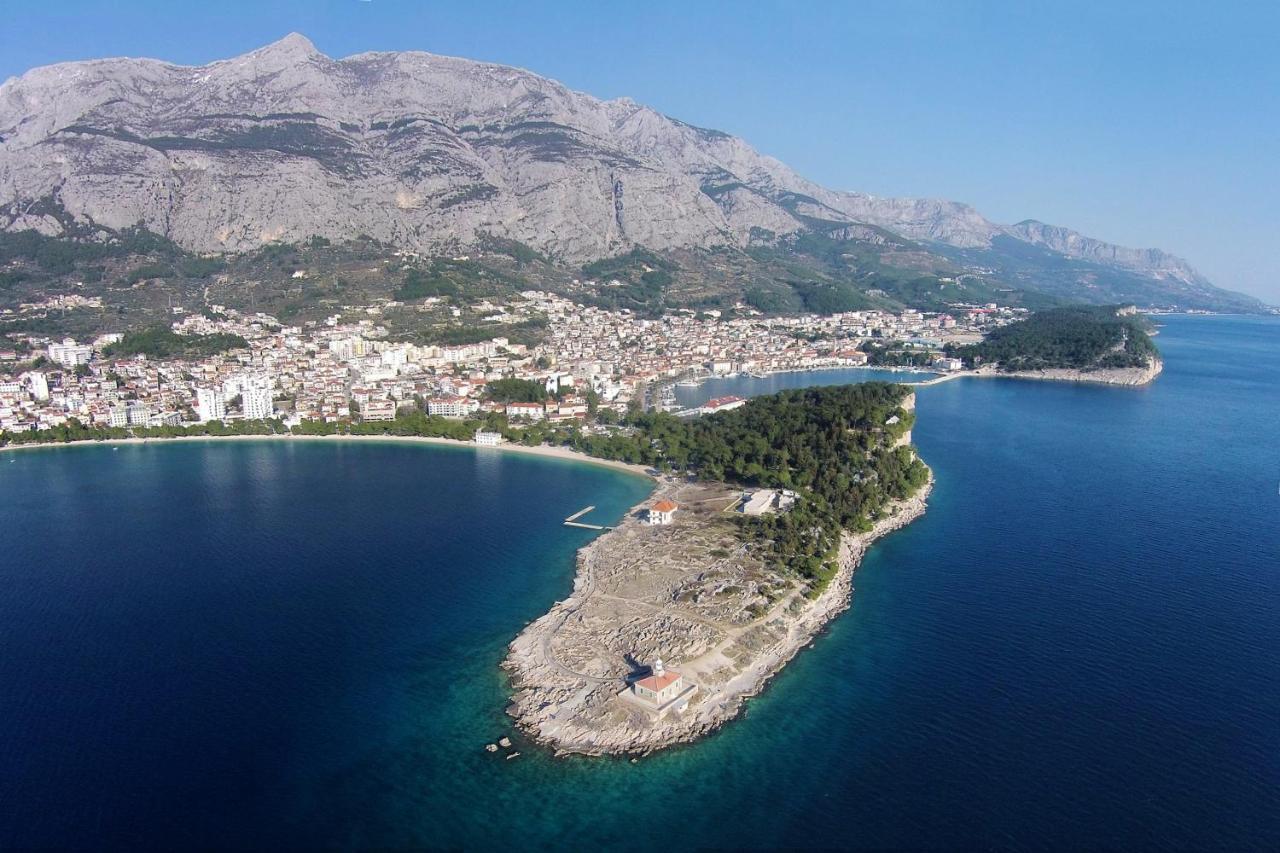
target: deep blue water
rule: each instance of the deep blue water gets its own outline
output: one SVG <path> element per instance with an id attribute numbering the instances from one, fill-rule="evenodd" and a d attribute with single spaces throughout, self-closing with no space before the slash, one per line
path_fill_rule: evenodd
<path id="1" fill-rule="evenodd" d="M 644 495 L 644 482 L 599 468 L 513 456 L 387 445 L 196 444 L 36 451 L 0 456 L 0 848 L 39 845 L 126 849 L 197 846 L 734 847 L 1280 848 L 1280 321 L 1170 317 L 1159 339 L 1167 370 L 1151 388 L 1136 390 L 1001 380 L 963 380 L 920 390 L 916 442 L 939 478 L 927 516 L 873 548 L 857 577 L 854 605 L 736 721 L 708 740 L 638 762 L 552 758 L 534 749 L 507 763 L 480 749 L 503 730 L 504 683 L 496 667 L 508 639 L 570 588 L 573 552 L 589 536 L 557 522 L 590 502 L 611 518 Z"/>

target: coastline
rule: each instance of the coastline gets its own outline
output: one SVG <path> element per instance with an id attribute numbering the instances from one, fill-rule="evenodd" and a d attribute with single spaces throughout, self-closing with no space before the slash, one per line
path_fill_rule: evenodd
<path id="1" fill-rule="evenodd" d="M 865 365 L 822 365 L 818 366 L 772 369 L 755 372 L 745 372 L 717 375 L 703 375 L 691 377 L 697 381 L 696 387 L 701 387 L 710 381 L 739 379 L 744 376 L 761 379 L 781 375 L 802 373 L 855 370 L 884 372 L 889 374 L 900 373 L 922 373 L 935 374 L 937 379 L 947 376 L 932 368 L 897 366 L 877 366 Z M 663 386 L 676 387 L 682 380 L 678 378 L 661 382 Z M 916 384 L 907 380 L 897 384 Z M 897 381 L 887 378 L 883 381 Z M 918 380 L 927 382 L 932 380 Z"/>
<path id="2" fill-rule="evenodd" d="M 931 472 L 928 481 L 913 498 L 898 503 L 865 534 L 845 533 L 840 544 L 837 573 L 819 596 L 811 601 L 795 588 L 752 622 L 707 637 L 699 655 L 673 663 L 700 688 L 682 713 L 658 714 L 637 711 L 622 698 L 628 673 L 620 661 L 601 664 L 600 649 L 611 642 L 637 649 L 675 640 L 684 630 L 680 608 L 642 603 L 656 612 L 623 620 L 609 617 L 615 596 L 600 586 L 616 581 L 602 566 L 603 558 L 636 546 L 642 527 L 633 513 L 617 527 L 580 549 L 572 593 L 527 627 L 510 644 L 502 667 L 510 673 L 514 697 L 508 711 L 520 731 L 560 755 L 642 755 L 702 737 L 740 715 L 746 700 L 753 697 L 837 615 L 850 606 L 855 571 L 872 543 L 922 516 L 935 481 Z M 649 548 L 634 547 L 626 568 L 631 576 L 655 571 Z M 581 635 L 578 647 L 560 635 L 565 627 Z M 754 652 L 744 665 L 736 666 L 744 648 Z M 706 630 L 696 618 L 683 624 Z M 577 669 L 562 663 L 570 655 Z"/>
<path id="3" fill-rule="evenodd" d="M 594 457 L 570 448 L 550 445 L 529 446 L 506 443 L 494 446 L 481 446 L 471 442 L 440 437 L 377 435 L 318 435 L 262 434 L 257 435 L 183 436 L 72 441 L 6 445 L 0 448 L 0 452 L 90 446 L 120 446 L 188 442 L 256 441 L 295 442 L 388 442 L 452 447 L 485 452 L 494 451 L 537 456 L 606 467 L 654 480 L 654 476 L 645 466 Z"/>
<path id="4" fill-rule="evenodd" d="M 1146 368 L 1118 368 L 1087 371 L 1077 369 L 1059 368 L 1031 371 L 1002 372 L 996 367 L 986 366 L 974 369 L 944 373 L 928 368 L 835 365 L 763 371 L 755 378 L 767 378 L 780 375 L 825 371 L 854 370 L 882 371 L 887 374 L 904 373 L 933 373 L 932 378 L 917 380 L 898 380 L 886 375 L 884 380 L 914 387 L 928 387 L 966 378 L 998 378 L 1080 383 L 1121 387 L 1142 387 L 1154 381 L 1163 372 L 1163 360 L 1158 357 Z M 698 387 L 702 387 L 710 380 L 738 378 L 738 375 L 698 377 Z M 669 383 L 674 388 L 676 383 Z"/>
<path id="5" fill-rule="evenodd" d="M 901 383 L 918 387 L 927 387 L 964 378 L 1024 379 L 1029 380 L 1104 385 L 1116 387 L 1143 387 L 1153 382 L 1163 371 L 1163 359 L 1155 358 L 1151 364 L 1143 368 L 1116 368 L 1091 371 L 1063 368 L 1056 368 L 1033 371 L 1004 372 L 994 367 L 986 367 L 949 373 L 928 380 Z"/>
<path id="6" fill-rule="evenodd" d="M 1096 384 L 1126 387 L 1143 387 L 1154 381 L 1163 370 L 1163 360 L 1157 356 L 1148 366 L 1141 368 L 1116 368 L 1093 371 L 1083 371 L 1075 369 L 1049 369 L 1037 371 L 1022 371 L 993 374 L 1011 378 Z"/>

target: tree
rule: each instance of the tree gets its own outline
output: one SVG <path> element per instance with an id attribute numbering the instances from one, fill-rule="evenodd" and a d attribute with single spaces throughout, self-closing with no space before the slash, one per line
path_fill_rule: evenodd
<path id="1" fill-rule="evenodd" d="M 491 399 L 500 402 L 542 402 L 547 399 L 548 393 L 543 383 L 537 381 L 514 378 L 504 378 L 488 383 L 487 390 Z"/>

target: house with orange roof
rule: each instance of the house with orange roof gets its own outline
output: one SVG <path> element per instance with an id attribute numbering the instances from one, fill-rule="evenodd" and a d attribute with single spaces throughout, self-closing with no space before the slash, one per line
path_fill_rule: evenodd
<path id="1" fill-rule="evenodd" d="M 666 499 L 660 499 L 648 508 L 646 518 L 646 522 L 651 525 L 670 525 L 673 521 L 674 513 L 679 509 L 678 505 L 673 501 Z"/>
<path id="2" fill-rule="evenodd" d="M 632 689 L 636 697 L 651 704 L 656 708 L 660 708 L 683 693 L 686 687 L 685 680 L 679 672 L 666 670 L 661 659 L 656 659 L 652 667 L 650 676 L 632 682 Z"/>

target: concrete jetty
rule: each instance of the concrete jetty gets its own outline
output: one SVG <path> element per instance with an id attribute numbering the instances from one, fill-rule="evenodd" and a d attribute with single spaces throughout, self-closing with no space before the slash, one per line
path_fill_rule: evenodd
<path id="1" fill-rule="evenodd" d="M 578 521 L 578 519 L 597 508 L 593 505 L 584 508 L 566 518 L 563 523 L 566 526 L 602 531 L 615 529 L 614 527 L 594 524 Z"/>

